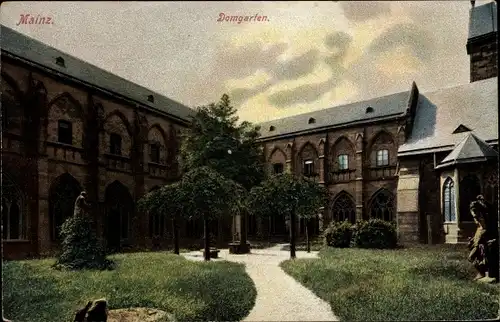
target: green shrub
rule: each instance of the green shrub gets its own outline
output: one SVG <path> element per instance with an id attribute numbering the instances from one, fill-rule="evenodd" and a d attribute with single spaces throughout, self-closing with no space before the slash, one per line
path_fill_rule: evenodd
<path id="1" fill-rule="evenodd" d="M 397 245 L 397 235 L 396 224 L 392 222 L 389 222 L 378 219 L 371 219 L 367 221 L 360 221 L 354 226 L 353 242 L 355 246 L 362 248 L 373 248 L 384 249 L 395 248 Z"/>
<path id="2" fill-rule="evenodd" d="M 350 247 L 353 230 L 353 225 L 348 221 L 341 222 L 331 222 L 327 229 L 325 230 L 324 235 L 324 245 L 332 247 L 345 248 Z"/>
<path id="3" fill-rule="evenodd" d="M 106 254 L 104 249 L 101 245 L 94 231 L 91 218 L 88 216 L 70 216 L 63 224 L 61 228 L 62 248 L 55 264 L 55 268 L 63 268 L 75 270 L 78 269 L 97 269 L 101 270 L 113 268 L 113 262 L 106 259 Z"/>

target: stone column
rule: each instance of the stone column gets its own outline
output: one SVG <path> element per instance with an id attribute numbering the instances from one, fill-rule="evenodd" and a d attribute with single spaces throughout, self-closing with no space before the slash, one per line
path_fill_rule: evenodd
<path id="1" fill-rule="evenodd" d="M 364 192 L 363 194 L 364 189 L 363 178 L 364 160 L 363 156 L 364 152 L 363 136 L 364 137 L 363 133 L 358 133 L 356 139 L 355 163 L 356 171 L 355 175 L 356 179 L 355 189 L 356 216 L 356 220 L 362 220 L 364 211 Z"/>
<path id="2" fill-rule="evenodd" d="M 51 250 L 51 229 L 49 215 L 49 196 L 50 184 L 48 174 L 48 162 L 46 158 L 42 158 L 38 160 L 39 185 L 38 198 L 39 198 L 38 213 L 38 254 L 43 255 L 49 254 Z"/>
<path id="3" fill-rule="evenodd" d="M 319 155 L 318 157 L 319 169 L 319 183 L 325 183 L 327 180 L 327 174 L 325 162 L 326 158 L 325 157 L 325 140 L 326 139 L 322 138 L 319 143 L 319 147 L 318 151 Z"/>

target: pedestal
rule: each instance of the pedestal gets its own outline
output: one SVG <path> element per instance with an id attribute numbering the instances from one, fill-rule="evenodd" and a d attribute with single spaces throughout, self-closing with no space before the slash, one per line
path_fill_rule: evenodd
<path id="1" fill-rule="evenodd" d="M 238 241 L 238 242 L 229 243 L 229 253 L 232 254 L 245 254 L 250 253 L 250 243 L 248 242 L 245 244 L 240 244 L 242 243 Z"/>

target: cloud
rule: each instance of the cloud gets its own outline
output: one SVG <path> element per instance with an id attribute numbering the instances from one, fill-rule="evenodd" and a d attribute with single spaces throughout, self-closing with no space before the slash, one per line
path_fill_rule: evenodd
<path id="1" fill-rule="evenodd" d="M 313 49 L 296 58 L 294 58 L 284 62 L 280 62 L 273 70 L 272 73 L 277 79 L 282 80 L 288 80 L 297 79 L 310 73 L 314 70 L 319 62 L 319 50 Z"/>
<path id="2" fill-rule="evenodd" d="M 390 3 L 385 2 L 363 1 L 343 1 L 339 3 L 343 10 L 345 17 L 349 20 L 355 22 L 361 22 L 376 18 L 380 16 L 390 14 L 391 10 Z"/>
<path id="3" fill-rule="evenodd" d="M 269 102 L 278 108 L 282 108 L 292 106 L 296 104 L 304 103 L 308 104 L 314 102 L 319 99 L 325 94 L 330 91 L 334 89 L 336 85 L 336 78 L 331 78 L 324 82 L 313 84 L 307 84 L 299 86 L 293 89 L 280 91 L 270 95 L 268 98 Z"/>
<path id="4" fill-rule="evenodd" d="M 395 25 L 383 33 L 371 43 L 366 52 L 367 55 L 375 55 L 393 50 L 400 46 L 408 46 L 411 50 L 414 56 L 418 57 L 423 62 L 427 61 L 433 56 L 434 42 L 433 35 L 425 30 L 414 24 L 399 24 Z"/>
<path id="5" fill-rule="evenodd" d="M 222 81 L 233 78 L 238 79 L 244 78 L 252 74 L 259 69 L 272 69 L 277 64 L 278 58 L 287 49 L 288 45 L 283 43 L 278 43 L 266 48 L 259 42 L 254 42 L 247 45 L 238 47 L 231 49 L 225 48 L 221 50 L 216 61 L 213 74 L 218 76 Z"/>

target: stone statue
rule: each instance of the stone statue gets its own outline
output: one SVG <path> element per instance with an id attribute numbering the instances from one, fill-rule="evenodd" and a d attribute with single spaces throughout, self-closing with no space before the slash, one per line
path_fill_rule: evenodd
<path id="1" fill-rule="evenodd" d="M 90 205 L 87 202 L 86 196 L 87 197 L 86 191 L 82 191 L 75 201 L 74 212 L 74 216 L 82 216 L 87 215 L 90 209 Z"/>
<path id="2" fill-rule="evenodd" d="M 489 268 L 492 254 L 491 250 L 492 246 L 496 241 L 494 237 L 496 226 L 492 221 L 489 205 L 481 194 L 470 205 L 470 210 L 475 222 L 477 226 L 476 232 L 473 238 L 469 238 L 468 246 L 470 251 L 468 259 L 474 266 L 478 272 L 478 273 L 474 280 L 490 283 L 496 280 L 490 276 Z"/>

